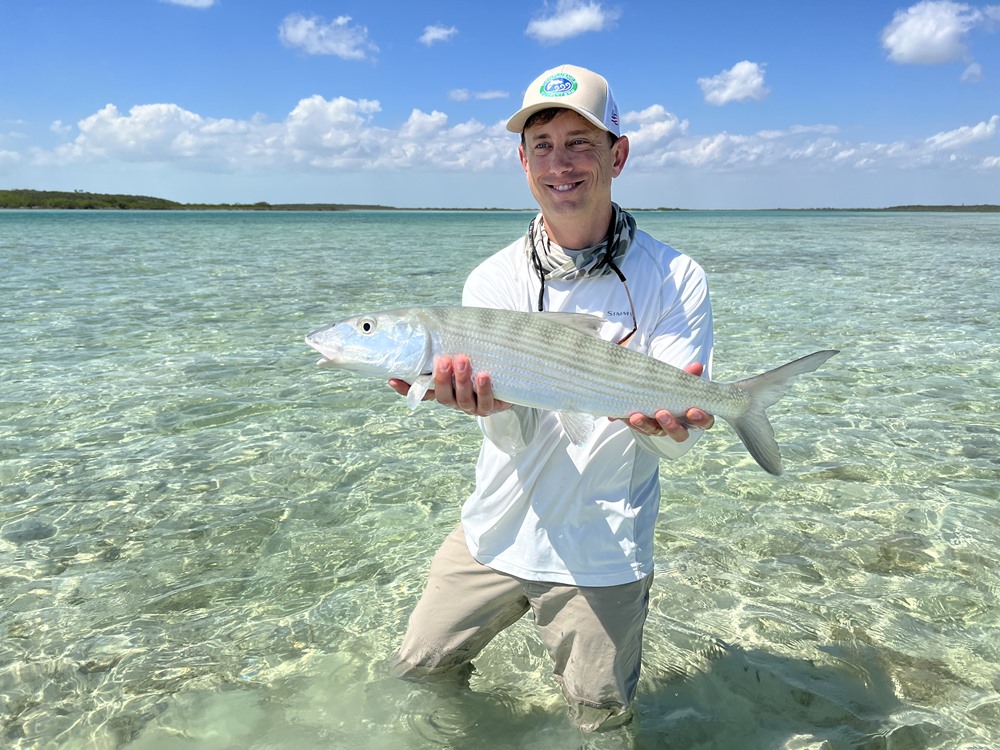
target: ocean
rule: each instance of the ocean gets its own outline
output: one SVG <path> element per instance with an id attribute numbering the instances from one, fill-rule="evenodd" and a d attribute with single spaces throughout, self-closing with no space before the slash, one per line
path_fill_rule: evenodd
<path id="1" fill-rule="evenodd" d="M 716 322 L 715 378 L 729 381 L 826 347 L 842 351 L 770 411 L 787 469 L 779 479 L 760 471 L 725 424 L 718 424 L 686 458 L 662 465 L 663 503 L 656 536 L 656 566 L 635 721 L 626 731 L 584 738 L 569 723 L 543 647 L 526 618 L 490 644 L 465 690 L 409 683 L 390 678 L 386 668 L 423 586 L 430 557 L 455 524 L 471 485 L 480 436 L 469 418 L 429 404 L 413 412 L 384 383 L 318 367 L 303 335 L 339 317 L 386 307 L 459 303 L 463 279 L 477 263 L 524 232 L 531 214 L 512 212 L 365 212 L 321 213 L 0 211 L 0 745 L 12 748 L 171 750 L 345 748 L 573 748 L 986 750 L 1000 745 L 1000 277 L 1000 214 L 847 212 L 636 212 L 639 226 L 694 257 L 708 272 Z"/>

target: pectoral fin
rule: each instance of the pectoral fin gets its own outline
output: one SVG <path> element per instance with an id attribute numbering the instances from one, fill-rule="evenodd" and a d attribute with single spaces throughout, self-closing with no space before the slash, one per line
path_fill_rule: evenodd
<path id="1" fill-rule="evenodd" d="M 589 439 L 594 429 L 594 419 L 591 415 L 569 412 L 559 412 L 557 416 L 563 429 L 574 445 L 581 445 Z"/>
<path id="2" fill-rule="evenodd" d="M 406 397 L 407 404 L 412 409 L 416 409 L 420 404 L 433 383 L 433 374 L 424 374 L 417 377 L 411 385 Z"/>

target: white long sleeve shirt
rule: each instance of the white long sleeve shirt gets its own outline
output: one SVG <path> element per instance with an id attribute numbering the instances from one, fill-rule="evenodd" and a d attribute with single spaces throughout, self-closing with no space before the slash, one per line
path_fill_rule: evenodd
<path id="1" fill-rule="evenodd" d="M 598 418 L 589 441 L 575 446 L 563 431 L 554 413 L 517 406 L 479 421 L 484 439 L 477 464 L 475 489 L 462 508 L 462 521 L 471 554 L 484 565 L 525 579 L 585 586 L 612 586 L 641 579 L 653 571 L 653 536 L 660 498 L 658 468 L 660 458 L 677 459 L 695 444 L 701 432 L 693 429 L 687 442 L 642 436 L 623 423 Z M 627 346 L 678 367 L 701 361 L 710 378 L 713 341 L 712 314 L 705 274 L 696 262 L 639 230 L 619 264 L 634 300 L 638 329 Z M 475 268 L 465 284 L 464 305 L 528 311 L 536 309 L 540 283 L 525 254 L 524 239 L 519 239 Z M 601 337 L 617 342 L 633 328 L 627 292 L 617 276 L 612 273 L 596 278 L 545 281 L 545 310 L 589 313 L 606 319 Z"/>

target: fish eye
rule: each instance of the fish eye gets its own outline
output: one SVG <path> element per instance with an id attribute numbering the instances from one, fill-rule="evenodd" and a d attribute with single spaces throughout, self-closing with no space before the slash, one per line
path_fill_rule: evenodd
<path id="1" fill-rule="evenodd" d="M 376 329 L 376 321 L 372 318 L 363 318 L 358 323 L 357 327 L 360 332 L 364 334 L 368 334 L 373 333 Z"/>

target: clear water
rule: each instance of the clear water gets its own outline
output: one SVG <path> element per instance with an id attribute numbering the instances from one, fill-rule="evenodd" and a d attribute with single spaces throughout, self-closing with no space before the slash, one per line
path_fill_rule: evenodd
<path id="1" fill-rule="evenodd" d="M 710 432 L 691 456 L 664 467 L 655 582 L 635 724 L 626 733 L 584 739 L 569 726 L 545 653 L 525 620 L 504 634 L 483 654 L 468 690 L 433 689 L 392 680 L 385 670 L 423 584 L 430 556 L 454 525 L 472 479 L 479 434 L 463 416 L 430 406 L 413 413 L 383 384 L 317 368 L 302 335 L 344 314 L 409 304 L 457 303 L 466 272 L 523 230 L 529 215 L 498 213 L 172 213 L 0 212 L 0 745 L 13 748 L 554 748 L 624 746 L 655 748 L 992 748 L 1000 744 L 1000 292 L 1000 215 L 740 212 L 640 213 L 639 224 L 697 258 L 710 273 L 717 328 L 716 376 L 729 380 L 825 347 L 844 350 L 772 411 L 788 472 L 777 480 L 758 469 L 723 424 Z"/>

